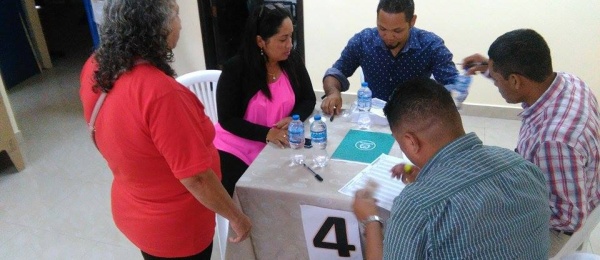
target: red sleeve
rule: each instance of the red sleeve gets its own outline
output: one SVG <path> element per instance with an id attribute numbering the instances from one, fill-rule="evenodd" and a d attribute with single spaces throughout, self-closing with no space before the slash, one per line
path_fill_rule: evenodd
<path id="1" fill-rule="evenodd" d="M 218 162 L 218 154 L 212 143 L 214 136 L 214 128 L 209 118 L 204 114 L 202 104 L 190 93 L 185 93 L 183 88 L 180 90 L 171 91 L 155 100 L 148 106 L 145 115 L 145 119 L 148 124 L 151 137 L 156 147 L 163 156 L 177 179 L 190 177 L 205 171 L 214 166 L 215 155 Z"/>

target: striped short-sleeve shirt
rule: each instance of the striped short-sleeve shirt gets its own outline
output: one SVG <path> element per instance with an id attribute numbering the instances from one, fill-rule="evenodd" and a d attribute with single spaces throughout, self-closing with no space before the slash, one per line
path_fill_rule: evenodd
<path id="1" fill-rule="evenodd" d="M 408 185 L 394 201 L 384 236 L 384 259 L 547 259 L 549 244 L 547 190 L 542 172 L 534 165 L 512 151 L 498 147 L 484 146 L 480 140 L 473 132 L 454 141 L 443 148 L 423 167 L 415 182 Z"/>

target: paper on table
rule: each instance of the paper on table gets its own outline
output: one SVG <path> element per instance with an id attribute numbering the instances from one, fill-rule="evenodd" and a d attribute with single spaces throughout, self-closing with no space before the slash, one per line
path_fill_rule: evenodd
<path id="1" fill-rule="evenodd" d="M 381 154 L 376 160 L 364 169 L 339 190 L 340 193 L 353 197 L 354 197 L 356 191 L 365 187 L 370 179 L 374 181 L 378 186 L 373 195 L 377 201 L 377 205 L 389 211 L 390 211 L 395 197 L 397 197 L 406 185 L 402 181 L 392 178 L 390 170 L 397 164 L 404 162 L 412 164 L 408 160 L 384 154 Z"/>

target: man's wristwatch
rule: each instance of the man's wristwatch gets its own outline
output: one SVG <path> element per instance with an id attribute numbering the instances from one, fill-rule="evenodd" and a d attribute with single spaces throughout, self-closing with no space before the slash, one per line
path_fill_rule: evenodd
<path id="1" fill-rule="evenodd" d="M 379 216 L 375 215 L 369 215 L 365 220 L 361 221 L 361 224 L 363 228 L 364 229 L 366 225 L 372 222 L 379 222 L 379 223 L 383 228 L 383 221 Z"/>

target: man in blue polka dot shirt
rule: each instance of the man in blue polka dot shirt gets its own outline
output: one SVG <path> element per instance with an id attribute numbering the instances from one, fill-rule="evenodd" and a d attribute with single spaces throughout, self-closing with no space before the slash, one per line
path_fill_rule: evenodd
<path id="1" fill-rule="evenodd" d="M 349 89 L 349 82 L 347 78 L 351 76 L 359 66 L 362 68 L 366 81 L 373 93 L 373 98 L 377 98 L 387 101 L 394 88 L 405 81 L 415 78 L 428 78 L 433 75 L 436 81 L 444 85 L 452 85 L 459 74 L 452 60 L 453 56 L 440 37 L 433 33 L 413 27 L 417 17 L 414 13 L 414 0 L 380 0 L 377 9 L 377 28 L 366 28 L 353 36 L 334 65 L 326 71 L 323 81 L 323 86 L 326 96 L 321 105 L 322 111 L 327 114 L 339 114 L 342 106 L 341 92 Z"/>

